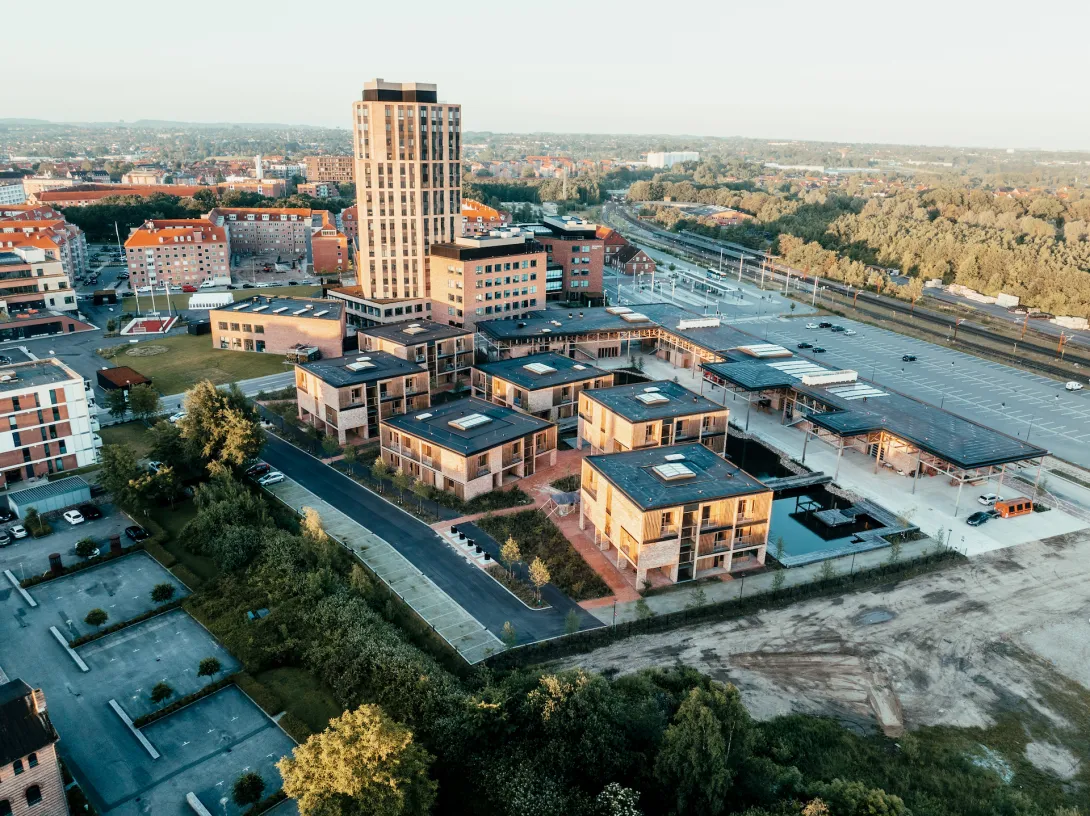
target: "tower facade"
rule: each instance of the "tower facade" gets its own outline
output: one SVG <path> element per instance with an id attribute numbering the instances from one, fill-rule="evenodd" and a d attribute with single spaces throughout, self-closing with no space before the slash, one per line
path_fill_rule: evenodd
<path id="1" fill-rule="evenodd" d="M 361 297 L 371 300 L 430 300 L 429 249 L 433 243 L 451 241 L 460 234 L 461 136 L 460 105 L 437 102 L 437 85 L 421 83 L 395 83 L 378 79 L 365 83 L 362 99 L 355 102 L 353 112 L 355 174 L 358 211 L 358 284 Z"/>

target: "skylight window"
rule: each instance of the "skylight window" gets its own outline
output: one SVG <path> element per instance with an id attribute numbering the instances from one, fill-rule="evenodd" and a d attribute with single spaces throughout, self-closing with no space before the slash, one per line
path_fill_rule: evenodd
<path id="1" fill-rule="evenodd" d="M 647 406 L 654 405 L 664 404 L 670 401 L 668 397 L 660 393 L 654 392 L 644 392 L 646 393 L 637 394 L 635 398 Z"/>
<path id="2" fill-rule="evenodd" d="M 658 476 L 666 481 L 675 481 L 694 477 L 695 473 L 686 465 L 674 462 L 653 466 L 652 469 Z"/>
<path id="3" fill-rule="evenodd" d="M 474 413 L 448 422 L 450 426 L 458 430 L 466 431 L 483 425 L 492 422 L 491 418 L 482 414 Z"/>
<path id="4" fill-rule="evenodd" d="M 373 363 L 365 361 L 357 361 L 349 364 L 346 367 L 347 369 L 354 372 L 375 367 Z"/>
<path id="5" fill-rule="evenodd" d="M 543 375 L 556 372 L 557 369 L 543 363 L 535 363 L 537 362 L 523 365 L 523 368 L 531 372 L 539 375 Z"/>

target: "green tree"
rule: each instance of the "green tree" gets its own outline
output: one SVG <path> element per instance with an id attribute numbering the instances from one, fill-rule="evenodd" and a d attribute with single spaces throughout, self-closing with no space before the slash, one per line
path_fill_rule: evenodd
<path id="1" fill-rule="evenodd" d="M 343 461 L 351 468 L 357 460 L 358 456 L 358 447 L 352 444 L 349 444 L 344 447 L 343 454 Z"/>
<path id="2" fill-rule="evenodd" d="M 255 772 L 249 771 L 239 776 L 234 783 L 232 790 L 232 796 L 234 803 L 240 807 L 244 807 L 256 804 L 260 802 L 265 789 L 265 783 L 261 776 Z"/>
<path id="3" fill-rule="evenodd" d="M 423 502 L 431 499 L 433 488 L 422 480 L 418 478 L 413 480 L 410 491 L 420 499 L 420 508 L 423 509 Z"/>
<path id="4" fill-rule="evenodd" d="M 171 467 L 182 482 L 192 481 L 206 474 L 204 462 L 198 445 L 184 438 L 178 425 L 161 419 L 149 428 L 146 435 L 150 445 L 149 458 L 162 462 Z"/>
<path id="5" fill-rule="evenodd" d="M 541 589 L 552 579 L 548 568 L 544 561 L 539 557 L 535 557 L 529 566 L 529 580 L 534 587 L 539 602 L 541 598 Z"/>
<path id="6" fill-rule="evenodd" d="M 665 732 L 655 764 L 655 775 L 665 788 L 674 794 L 675 813 L 697 816 L 716 816 L 724 811 L 726 797 L 732 787 L 735 776 L 748 755 L 753 738 L 752 723 L 741 702 L 736 687 L 713 683 L 707 688 L 695 688 L 690 691 Z"/>
<path id="7" fill-rule="evenodd" d="M 595 799 L 595 811 L 598 816 L 642 816 L 638 806 L 639 800 L 639 792 L 615 782 L 611 782 L 605 786 Z"/>
<path id="8" fill-rule="evenodd" d="M 173 695 L 173 690 L 171 686 L 165 682 L 158 682 L 152 689 L 150 695 L 151 700 L 155 703 L 161 703 Z"/>
<path id="9" fill-rule="evenodd" d="M 257 456 L 264 444 L 265 434 L 248 400 L 235 385 L 225 390 L 218 389 L 208 380 L 199 383 L 186 392 L 184 407 L 187 415 L 182 428 L 182 437 L 194 444 L 204 460 L 209 463 L 216 461 L 240 467 Z"/>
<path id="10" fill-rule="evenodd" d="M 501 633 L 501 641 L 510 648 L 515 646 L 517 644 L 518 636 L 514 625 L 509 621 L 505 621 Z"/>
<path id="11" fill-rule="evenodd" d="M 108 620 L 108 613 L 104 610 L 100 608 L 92 608 L 87 614 L 84 619 L 85 623 L 95 626 L 101 626 Z"/>
<path id="12" fill-rule="evenodd" d="M 504 564 L 508 569 L 509 576 L 513 577 L 514 566 L 522 559 L 521 551 L 518 543 L 513 537 L 509 536 L 500 549 L 500 557 Z"/>
<path id="13" fill-rule="evenodd" d="M 339 445 L 336 438 L 330 435 L 326 435 L 322 437 L 321 446 L 322 450 L 326 457 L 333 457 L 337 452 L 339 448 Z"/>
<path id="14" fill-rule="evenodd" d="M 410 730 L 387 716 L 379 706 L 364 705 L 333 720 L 326 730 L 311 737 L 278 763 L 285 793 L 296 800 L 301 816 L 420 816 L 429 813 L 435 800 L 437 787 L 427 774 L 433 757 L 415 741 Z"/>
<path id="15" fill-rule="evenodd" d="M 164 603 L 169 601 L 174 597 L 176 590 L 175 586 L 171 583 L 167 582 L 163 582 L 155 585 L 152 589 L 150 594 L 152 601 L 158 604 Z"/>
<path id="16" fill-rule="evenodd" d="M 78 541 L 75 547 L 76 556 L 83 558 L 88 558 L 92 556 L 97 546 L 97 544 L 93 538 L 87 537 Z"/>
<path id="17" fill-rule="evenodd" d="M 772 579 L 772 588 L 776 591 L 782 589 L 786 581 L 786 569 L 778 569 L 774 571 Z"/>
<path id="18" fill-rule="evenodd" d="M 306 538 L 317 543 L 323 543 L 327 541 L 329 537 L 324 527 L 320 514 L 315 508 L 309 507 L 303 507 L 303 517 L 300 523 L 300 533 Z"/>
<path id="19" fill-rule="evenodd" d="M 702 586 L 698 586 L 691 595 L 689 602 L 686 604 L 686 608 L 691 609 L 699 608 L 707 604 L 707 596 L 706 592 Z"/>
<path id="20" fill-rule="evenodd" d="M 220 661 L 214 657 L 207 657 L 200 660 L 198 668 L 198 677 L 208 676 L 210 677 L 219 673 L 222 668 Z"/>
<path id="21" fill-rule="evenodd" d="M 122 419 L 129 409 L 128 401 L 124 390 L 119 388 L 106 391 L 105 398 L 105 404 L 110 415 L 117 419 Z"/>
<path id="22" fill-rule="evenodd" d="M 581 624 L 580 616 L 576 610 L 572 609 L 565 615 L 564 627 L 565 629 L 565 634 L 570 635 L 579 631 Z"/>
<path id="23" fill-rule="evenodd" d="M 380 456 L 373 461 L 371 468 L 371 472 L 377 483 L 380 491 L 383 491 L 385 481 L 388 477 L 390 472 L 390 468 L 382 457 Z"/>
<path id="24" fill-rule="evenodd" d="M 832 579 L 836 574 L 835 568 L 830 560 L 824 560 L 822 563 L 819 573 L 820 580 L 826 582 Z"/>
<path id="25" fill-rule="evenodd" d="M 31 506 L 24 512 L 24 525 L 31 535 L 38 535 L 45 531 L 45 524 L 36 508 Z"/>
<path id="26" fill-rule="evenodd" d="M 412 477 L 399 467 L 394 473 L 391 480 L 394 486 L 398 490 L 399 496 L 399 501 L 403 501 L 404 497 L 404 492 L 409 489 L 412 482 Z"/>
<path id="27" fill-rule="evenodd" d="M 142 383 L 132 387 L 129 392 L 129 409 L 136 418 L 145 422 L 153 416 L 162 413 L 162 401 L 157 391 L 150 385 Z"/>

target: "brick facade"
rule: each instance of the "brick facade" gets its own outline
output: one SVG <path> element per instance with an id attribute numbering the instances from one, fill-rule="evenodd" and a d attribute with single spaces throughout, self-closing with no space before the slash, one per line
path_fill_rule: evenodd
<path id="1" fill-rule="evenodd" d="M 345 323 L 343 306 L 326 300 L 256 296 L 247 301 L 237 302 L 226 308 L 209 310 L 213 348 L 226 350 L 247 351 L 284 355 L 298 346 L 312 346 L 318 348 L 323 358 L 336 358 L 342 355 Z M 244 310 L 239 308 L 241 304 L 249 304 Z"/>

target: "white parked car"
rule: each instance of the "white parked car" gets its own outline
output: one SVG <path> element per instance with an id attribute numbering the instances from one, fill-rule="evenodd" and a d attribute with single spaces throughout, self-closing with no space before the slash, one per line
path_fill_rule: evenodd
<path id="1" fill-rule="evenodd" d="M 72 525 L 77 525 L 85 521 L 84 516 L 77 510 L 70 510 L 63 513 L 63 519 Z"/>
<path id="2" fill-rule="evenodd" d="M 1076 381 L 1070 381 L 1065 384 L 1065 389 L 1072 392 L 1082 390 L 1084 385 Z"/>
<path id="3" fill-rule="evenodd" d="M 978 499 L 978 503 L 985 506 L 993 506 L 1000 498 L 997 494 L 993 494 L 992 493 L 981 495 Z"/>
<path id="4" fill-rule="evenodd" d="M 211 279 L 207 279 L 198 286 L 203 289 L 213 288 L 218 285 Z"/>
<path id="5" fill-rule="evenodd" d="M 257 481 L 262 486 L 270 486 L 284 481 L 286 477 L 284 474 L 278 471 L 271 471 Z"/>
<path id="6" fill-rule="evenodd" d="M 24 526 L 20 525 L 14 525 L 8 529 L 8 533 L 15 539 L 27 538 L 28 533 Z"/>
<path id="7" fill-rule="evenodd" d="M 847 336 L 853 336 L 857 334 L 858 333 L 854 330 L 850 329 L 846 329 L 844 333 Z"/>
<path id="8" fill-rule="evenodd" d="M 810 329 L 815 330 L 819 328 L 818 324 L 814 323 L 810 322 L 812 323 L 807 323 L 805 326 L 806 329 Z"/>
<path id="9" fill-rule="evenodd" d="M 184 411 L 180 411 L 173 414 L 168 418 L 171 424 L 175 424 L 186 417 L 187 413 Z"/>
<path id="10" fill-rule="evenodd" d="M 151 293 L 153 287 L 145 285 L 145 286 L 138 287 L 135 291 L 139 294 L 146 294 Z"/>

